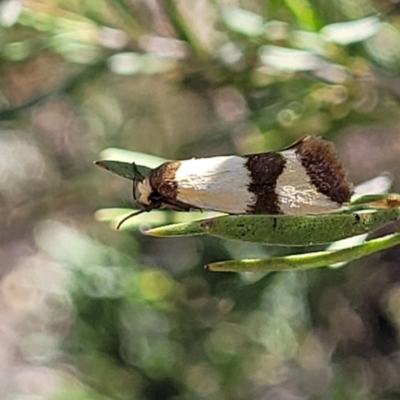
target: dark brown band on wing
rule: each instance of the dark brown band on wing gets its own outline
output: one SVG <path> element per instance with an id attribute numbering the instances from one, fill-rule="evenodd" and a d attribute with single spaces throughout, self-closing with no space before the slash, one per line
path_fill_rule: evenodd
<path id="1" fill-rule="evenodd" d="M 276 183 L 278 178 L 284 170 L 285 164 L 285 159 L 281 154 L 273 152 L 260 154 L 246 156 L 247 160 L 245 165 L 250 173 L 251 182 L 249 185 L 249 191 L 256 195 L 256 200 L 255 204 L 250 206 L 247 213 L 258 214 L 280 214 L 279 198 L 275 192 Z"/>
<path id="2" fill-rule="evenodd" d="M 312 184 L 316 187 L 318 191 L 337 203 L 341 204 L 349 201 L 353 191 L 353 185 L 347 179 L 346 172 L 341 163 L 337 155 L 333 144 L 316 137 L 311 136 L 307 136 L 295 144 L 294 149 L 309 177 Z"/>
<path id="3" fill-rule="evenodd" d="M 166 198 L 172 199 L 176 199 L 177 195 L 177 183 L 175 177 L 176 172 L 181 164 L 181 161 L 173 161 L 164 163 L 150 172 L 148 177 L 151 185 L 152 189 L 160 195 Z"/>

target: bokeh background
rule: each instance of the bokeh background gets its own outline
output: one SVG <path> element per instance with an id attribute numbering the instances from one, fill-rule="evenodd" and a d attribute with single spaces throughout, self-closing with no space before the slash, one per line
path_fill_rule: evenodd
<path id="1" fill-rule="evenodd" d="M 307 133 L 334 141 L 355 185 L 388 171 L 393 177 L 392 191 L 400 191 L 400 6 L 396 0 L 6 0 L 0 2 L 0 400 L 104 400 L 213 399 L 217 400 L 400 399 L 400 256 L 398 247 L 341 267 L 266 275 L 214 273 L 202 269 L 208 261 L 287 254 L 287 250 L 200 237 L 161 239 L 144 237 L 139 231 L 117 232 L 94 218 L 96 210 L 106 207 L 131 207 L 131 184 L 92 165 L 104 148 L 122 148 L 173 159 L 226 154 L 243 154 L 281 149 Z M 374 235 L 399 230 L 395 223 Z"/>

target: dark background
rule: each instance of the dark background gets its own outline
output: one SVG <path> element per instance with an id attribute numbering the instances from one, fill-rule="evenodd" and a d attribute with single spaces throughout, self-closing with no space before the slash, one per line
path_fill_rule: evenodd
<path id="1" fill-rule="evenodd" d="M 206 238 L 157 239 L 144 237 L 138 231 L 118 232 L 93 218 L 97 209 L 108 207 L 131 207 L 131 187 L 129 182 L 92 166 L 104 148 L 117 147 L 174 159 L 225 154 L 243 154 L 280 149 L 306 134 L 319 135 L 334 142 L 352 180 L 356 185 L 387 171 L 394 177 L 392 191 L 399 191 L 400 147 L 400 11 L 397 1 L 339 0 L 330 1 L 194 0 L 13 0 L 0 2 L 0 366 L 0 398 L 104 400 L 191 399 L 239 400 L 258 399 L 400 399 L 400 357 L 398 340 L 400 320 L 400 263 L 398 247 L 338 268 L 264 275 L 211 273 L 202 269 L 205 263 L 218 260 L 283 254 L 285 250 Z M 379 233 L 397 230 L 394 224 Z"/>

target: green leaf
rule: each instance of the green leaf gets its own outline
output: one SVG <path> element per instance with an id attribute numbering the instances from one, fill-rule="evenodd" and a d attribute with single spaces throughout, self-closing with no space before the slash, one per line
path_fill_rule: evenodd
<path id="1" fill-rule="evenodd" d="M 400 217 L 400 209 L 392 209 L 374 210 L 370 209 L 352 213 L 296 216 L 282 215 L 256 215 L 222 216 L 205 221 L 200 225 L 208 234 L 222 238 L 275 245 L 290 246 L 306 246 L 323 244 L 370 232 L 389 222 L 396 220 Z"/>
<path id="2" fill-rule="evenodd" d="M 383 27 L 383 23 L 377 16 L 373 16 L 353 21 L 336 23 L 325 26 L 321 31 L 321 33 L 325 39 L 342 45 L 346 45 L 366 40 L 378 32 Z"/>
<path id="3" fill-rule="evenodd" d="M 102 160 L 94 162 L 96 165 L 105 169 L 115 174 L 131 180 L 135 180 L 135 169 L 133 166 L 133 162 L 136 168 L 142 175 L 146 177 L 150 171 L 165 162 L 165 159 L 144 153 L 136 152 L 113 148 L 109 148 L 99 153 Z"/>
<path id="4" fill-rule="evenodd" d="M 163 158 L 145 153 L 116 148 L 107 148 L 100 153 L 100 159 L 105 160 L 111 160 L 131 163 L 134 162 L 140 165 L 144 165 L 150 168 L 155 168 L 167 160 Z"/>
<path id="5" fill-rule="evenodd" d="M 155 210 L 140 214 L 128 220 L 118 229 L 122 231 L 130 230 L 147 229 L 146 234 L 153 236 L 177 236 L 199 234 L 206 234 L 201 228 L 197 229 L 195 228 L 203 221 L 198 218 L 209 218 L 220 215 L 220 213 L 194 211 L 190 212 L 180 212 Z M 115 230 L 121 220 L 130 214 L 138 210 L 123 208 L 107 208 L 105 209 L 99 209 L 95 214 L 95 219 L 101 222 L 109 223 Z"/>
<path id="6" fill-rule="evenodd" d="M 147 230 L 145 233 L 151 236 L 166 237 L 166 236 L 170 237 L 177 236 L 186 236 L 201 235 L 206 233 L 204 229 L 203 229 L 201 225 L 203 223 L 202 219 L 197 221 L 187 222 L 168 225 Z"/>
<path id="7" fill-rule="evenodd" d="M 384 193 L 382 194 L 370 194 L 359 196 L 353 196 L 350 202 L 351 207 L 352 206 L 359 205 L 364 205 L 369 203 L 387 199 L 390 195 L 386 194 L 388 193 Z"/>
<path id="8" fill-rule="evenodd" d="M 252 37 L 261 35 L 264 30 L 264 21 L 262 16 L 240 8 L 229 7 L 223 10 L 222 14 L 223 20 L 228 28 L 232 31 L 237 32 L 246 36 Z"/>
<path id="9" fill-rule="evenodd" d="M 316 54 L 306 50 L 300 50 L 276 46 L 270 45 L 266 45 L 261 47 L 259 52 L 261 61 L 264 64 L 279 70 L 290 72 L 303 71 L 312 71 L 321 67 L 325 62 Z"/>
<path id="10" fill-rule="evenodd" d="M 299 24 L 304 28 L 310 30 L 316 30 L 320 24 L 319 20 L 313 6 L 312 2 L 305 0 L 285 0 L 285 2 L 288 7 L 296 17 Z"/>
<path id="11" fill-rule="evenodd" d="M 216 217 L 200 221 L 194 221 L 189 223 L 173 224 L 147 230 L 146 234 L 153 236 L 181 236 L 205 233 L 222 238 L 265 244 L 285 246 L 305 246 L 325 244 L 350 237 L 368 233 L 400 217 L 400 209 L 371 210 L 373 209 L 349 213 L 299 216 L 285 215 L 228 215 Z"/>
<path id="12" fill-rule="evenodd" d="M 360 258 L 389 248 L 400 244 L 400 233 L 388 235 L 381 238 L 375 239 L 360 245 L 335 251 L 325 251 L 296 255 L 266 259 L 255 259 L 231 261 L 227 261 L 212 263 L 206 266 L 210 271 L 221 272 L 266 272 L 279 271 L 302 270 L 327 266 L 331 264 L 339 263 Z"/>
<path id="13" fill-rule="evenodd" d="M 95 163 L 96 165 L 124 178 L 132 180 L 136 178 L 135 174 L 135 170 L 133 167 L 132 163 L 128 163 L 116 161 L 110 161 L 105 160 L 101 161 L 96 161 Z M 151 169 L 147 167 L 135 164 L 136 169 L 144 176 L 147 176 Z"/>
<path id="14" fill-rule="evenodd" d="M 110 70 L 116 74 L 130 76 L 128 75 L 144 74 L 148 75 L 165 73 L 177 67 L 175 58 L 152 54 L 141 54 L 133 52 L 123 52 L 109 57 L 108 63 Z"/>

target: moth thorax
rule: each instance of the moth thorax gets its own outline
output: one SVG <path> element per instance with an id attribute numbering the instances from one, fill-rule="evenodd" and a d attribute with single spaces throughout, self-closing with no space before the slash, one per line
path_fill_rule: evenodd
<path id="1" fill-rule="evenodd" d="M 137 202 L 141 204 L 148 205 L 151 203 L 149 198 L 152 192 L 153 191 L 148 178 L 147 178 L 140 182 L 138 183 L 136 189 L 138 195 L 137 196 Z"/>

